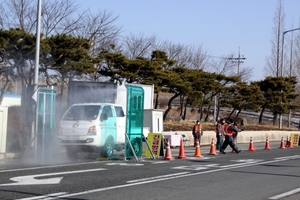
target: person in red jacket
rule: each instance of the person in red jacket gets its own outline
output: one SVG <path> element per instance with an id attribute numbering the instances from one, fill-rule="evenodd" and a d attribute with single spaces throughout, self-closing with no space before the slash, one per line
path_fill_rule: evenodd
<path id="1" fill-rule="evenodd" d="M 200 145 L 201 137 L 203 134 L 203 129 L 202 125 L 199 120 L 197 120 L 193 127 L 192 132 L 194 139 L 194 147 L 196 147 L 196 142 L 198 139 Z"/>
<path id="2" fill-rule="evenodd" d="M 237 154 L 241 152 L 238 148 L 234 142 L 234 140 L 233 135 L 239 133 L 237 132 L 241 132 L 241 129 L 238 129 L 236 124 L 235 122 L 231 120 L 232 121 L 227 121 L 225 124 L 224 130 L 225 140 L 220 150 L 220 151 L 222 154 L 226 154 L 225 150 L 228 145 L 230 145 L 230 146 Z"/>

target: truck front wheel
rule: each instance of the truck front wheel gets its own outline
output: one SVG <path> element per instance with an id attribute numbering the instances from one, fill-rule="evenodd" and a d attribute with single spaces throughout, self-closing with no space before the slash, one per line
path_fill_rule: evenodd
<path id="1" fill-rule="evenodd" d="M 114 142 L 112 138 L 108 138 L 106 141 L 104 146 L 103 147 L 102 149 L 101 147 L 101 156 L 106 157 L 104 158 L 108 158 L 112 156 L 113 155 L 114 147 Z"/>

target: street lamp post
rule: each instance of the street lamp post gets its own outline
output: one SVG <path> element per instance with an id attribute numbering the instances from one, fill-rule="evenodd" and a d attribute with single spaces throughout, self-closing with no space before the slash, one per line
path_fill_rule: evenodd
<path id="1" fill-rule="evenodd" d="M 38 86 L 38 81 L 39 63 L 40 44 L 40 30 L 41 16 L 42 4 L 42 0 L 38 0 L 37 9 L 37 15 L 36 34 L 36 46 L 35 57 L 35 61 L 34 80 L 34 93 L 37 92 Z M 35 140 L 35 159 L 37 159 L 37 150 L 38 152 L 37 145 L 37 133 L 38 127 L 37 122 L 38 114 L 37 101 L 36 103 L 35 110 L 36 114 L 35 112 L 34 130 L 33 133 L 35 134 L 31 137 Z"/>
<path id="2" fill-rule="evenodd" d="M 281 57 L 281 77 L 283 77 L 283 65 L 284 57 L 283 53 L 284 45 L 284 37 L 286 33 L 298 30 L 300 30 L 300 28 L 295 28 L 297 29 L 291 29 L 283 32 L 282 37 Z M 280 115 L 280 119 L 279 128 L 282 129 L 282 112 Z"/>

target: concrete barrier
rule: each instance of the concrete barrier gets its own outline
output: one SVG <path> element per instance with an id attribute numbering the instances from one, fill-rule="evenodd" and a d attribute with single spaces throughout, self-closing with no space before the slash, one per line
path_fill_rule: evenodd
<path id="1" fill-rule="evenodd" d="M 266 141 L 267 136 L 268 137 L 270 142 L 273 141 L 280 141 L 282 136 L 283 137 L 285 141 L 288 135 L 289 137 L 291 133 L 300 134 L 300 131 L 241 131 L 243 132 L 239 132 L 237 139 L 238 143 L 249 143 L 250 141 L 250 137 L 252 137 L 253 142 L 262 142 Z M 205 131 L 202 137 L 201 141 L 201 145 L 210 145 L 211 143 L 212 138 L 213 138 L 216 144 L 216 135 L 214 131 Z M 182 135 L 182 134 L 186 135 L 186 139 L 189 141 L 186 141 L 186 146 L 193 146 L 193 137 L 191 131 L 173 131 L 172 133 L 168 132 L 164 132 L 164 135 L 168 135 L 173 134 Z"/>

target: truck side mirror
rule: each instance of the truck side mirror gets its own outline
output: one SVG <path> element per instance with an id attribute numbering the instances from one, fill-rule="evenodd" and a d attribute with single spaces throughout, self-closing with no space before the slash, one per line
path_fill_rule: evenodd
<path id="1" fill-rule="evenodd" d="M 106 113 L 102 113 L 100 117 L 100 121 L 104 121 L 108 119 L 107 114 Z"/>

